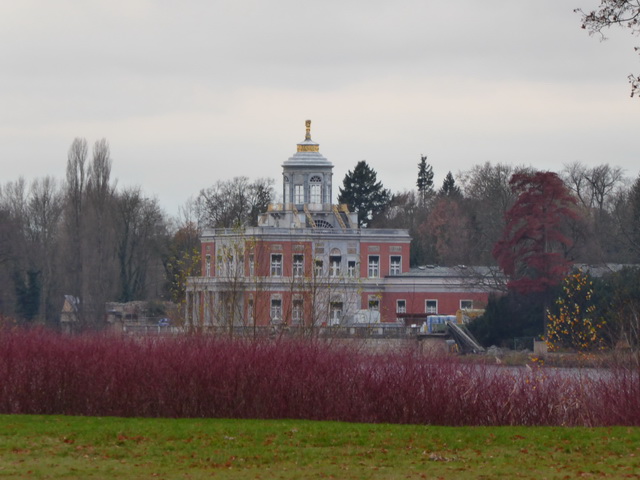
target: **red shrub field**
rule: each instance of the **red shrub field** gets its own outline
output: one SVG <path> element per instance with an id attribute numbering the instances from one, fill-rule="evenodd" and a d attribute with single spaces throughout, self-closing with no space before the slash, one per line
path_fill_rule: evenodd
<path id="1" fill-rule="evenodd" d="M 450 356 L 427 356 L 413 352 L 374 354 L 363 350 L 308 340 L 254 341 L 195 336 L 172 338 L 126 338 L 94 335 L 64 336 L 42 330 L 2 330 L 0 334 L 0 414 L 58 414 L 100 416 L 245 418 L 268 419 L 283 418 L 359 422 L 449 425 L 556 425 L 579 426 L 640 425 L 640 381 L 637 369 L 620 366 L 602 369 L 509 368 L 465 362 Z"/>

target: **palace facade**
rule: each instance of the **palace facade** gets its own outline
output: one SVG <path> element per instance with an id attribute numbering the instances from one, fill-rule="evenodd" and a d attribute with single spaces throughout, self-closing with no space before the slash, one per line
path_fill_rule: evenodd
<path id="1" fill-rule="evenodd" d="M 306 327 L 401 322 L 405 319 L 425 319 L 428 314 L 453 315 L 460 311 L 483 308 L 492 289 L 493 272 L 486 268 L 422 266 L 411 268 L 409 264 L 411 239 L 406 229 L 358 228 L 356 213 L 350 212 L 346 205 L 332 204 L 333 165 L 320 153 L 318 144 L 311 139 L 310 121 L 306 121 L 306 138 L 297 145 L 297 152 L 282 164 L 282 204 L 273 204 L 259 217 L 258 226 L 239 229 L 205 229 L 201 238 L 202 276 L 188 278 L 186 324 L 193 327 L 255 326 L 281 325 Z"/>

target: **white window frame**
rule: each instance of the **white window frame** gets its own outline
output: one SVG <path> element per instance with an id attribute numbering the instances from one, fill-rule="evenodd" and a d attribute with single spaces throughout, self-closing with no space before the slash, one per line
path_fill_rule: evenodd
<path id="1" fill-rule="evenodd" d="M 406 300 L 404 299 L 397 299 L 396 302 L 396 313 L 406 313 Z"/>
<path id="2" fill-rule="evenodd" d="M 209 254 L 206 255 L 205 264 L 205 275 L 206 277 L 210 277 L 211 275 L 211 255 Z"/>
<path id="3" fill-rule="evenodd" d="M 289 179 L 286 175 L 283 182 L 284 188 L 284 202 L 285 204 L 289 204 L 291 199 L 291 193 Z"/>
<path id="4" fill-rule="evenodd" d="M 330 316 L 329 314 L 330 321 L 330 325 L 339 325 L 342 319 L 344 306 L 343 302 L 330 302 Z"/>
<path id="5" fill-rule="evenodd" d="M 304 276 L 304 254 L 293 254 L 292 263 L 292 273 L 294 277 L 300 277 Z"/>
<path id="6" fill-rule="evenodd" d="M 254 300 L 253 298 L 249 298 L 247 302 L 247 310 L 246 312 L 247 316 L 247 320 L 251 323 L 253 323 L 254 319 Z"/>
<path id="7" fill-rule="evenodd" d="M 314 262 L 314 275 L 317 277 L 321 277 L 323 274 L 324 265 L 322 259 L 316 259 Z"/>
<path id="8" fill-rule="evenodd" d="M 376 296 L 369 296 L 368 301 L 368 310 L 371 311 L 380 311 L 380 298 Z"/>
<path id="9" fill-rule="evenodd" d="M 315 176 L 310 179 L 309 183 L 310 187 L 310 196 L 309 203 L 314 204 L 318 204 L 322 203 L 322 181 L 320 177 Z"/>
<path id="10" fill-rule="evenodd" d="M 282 320 L 282 300 L 279 296 L 277 297 L 271 297 L 270 308 L 270 316 L 271 320 Z"/>
<path id="11" fill-rule="evenodd" d="M 249 276 L 252 277 L 255 275 L 255 261 L 254 254 L 250 254 L 248 257 L 249 267 Z"/>
<path id="12" fill-rule="evenodd" d="M 400 255 L 391 255 L 389 261 L 390 275 L 398 275 L 402 273 L 402 256 Z M 396 262 L 394 262 L 394 258 L 395 259 L 399 260 Z"/>
<path id="13" fill-rule="evenodd" d="M 304 204 L 304 185 L 298 184 L 294 186 L 294 203 L 297 204 Z"/>
<path id="14" fill-rule="evenodd" d="M 438 300 L 436 299 L 426 299 L 425 302 L 425 313 L 430 314 L 438 314 Z M 435 302 L 435 308 L 433 307 L 429 307 L 429 302 Z"/>
<path id="15" fill-rule="evenodd" d="M 295 325 L 300 325 L 303 323 L 304 307 L 304 300 L 300 298 L 294 299 L 292 301 L 292 323 Z"/>
<path id="16" fill-rule="evenodd" d="M 380 278 L 380 255 L 368 255 L 368 278 Z"/>
<path id="17" fill-rule="evenodd" d="M 281 254 L 272 253 L 271 256 L 270 272 L 270 276 L 275 277 L 282 277 L 283 261 L 283 255 Z"/>
<path id="18" fill-rule="evenodd" d="M 357 262 L 354 260 L 348 260 L 347 265 L 347 276 L 351 278 L 355 278 L 357 273 Z"/>
<path id="19" fill-rule="evenodd" d="M 460 302 L 460 309 L 463 310 L 468 310 L 473 309 L 473 300 L 467 299 L 461 299 Z M 466 307 L 463 306 L 463 302 L 469 302 L 470 304 L 470 306 Z"/>
<path id="20" fill-rule="evenodd" d="M 340 274 L 341 268 L 341 256 L 335 255 L 329 257 L 329 276 L 332 277 L 338 277 Z"/>

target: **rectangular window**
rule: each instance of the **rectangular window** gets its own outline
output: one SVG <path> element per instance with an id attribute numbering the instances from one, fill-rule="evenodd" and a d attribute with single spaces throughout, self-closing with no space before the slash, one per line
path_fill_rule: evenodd
<path id="1" fill-rule="evenodd" d="M 380 274 L 379 265 L 379 256 L 377 255 L 370 255 L 368 258 L 368 277 L 371 278 L 379 278 Z"/>
<path id="2" fill-rule="evenodd" d="M 351 260 L 349 261 L 348 262 L 347 270 L 348 274 L 348 277 L 352 278 L 356 277 L 356 261 Z"/>
<path id="3" fill-rule="evenodd" d="M 321 203 L 321 185 L 319 184 L 311 184 L 310 189 L 310 203 Z"/>
<path id="4" fill-rule="evenodd" d="M 249 276 L 253 277 L 255 274 L 255 267 L 254 256 L 255 255 L 251 254 L 249 256 Z"/>
<path id="5" fill-rule="evenodd" d="M 460 300 L 460 309 L 464 310 L 467 309 L 473 309 L 473 300 Z"/>
<path id="6" fill-rule="evenodd" d="M 399 275 L 401 272 L 401 265 L 402 257 L 400 256 L 395 256 L 395 255 L 390 257 L 390 275 Z"/>
<path id="7" fill-rule="evenodd" d="M 425 303 L 425 312 L 428 314 L 437 314 L 438 312 L 438 301 L 436 300 L 426 300 Z"/>
<path id="8" fill-rule="evenodd" d="M 341 302 L 330 302 L 330 325 L 340 325 L 342 319 L 343 303 Z"/>
<path id="9" fill-rule="evenodd" d="M 339 256 L 330 256 L 330 258 L 329 275 L 332 277 L 336 277 L 340 275 L 340 271 L 341 257 Z"/>
<path id="10" fill-rule="evenodd" d="M 369 297 L 368 304 L 368 309 L 374 311 L 379 311 L 380 307 L 380 302 L 378 298 L 376 297 Z"/>
<path id="11" fill-rule="evenodd" d="M 251 299 L 248 299 L 247 308 L 247 312 L 246 317 L 249 324 L 253 324 L 254 318 L 254 303 L 253 298 L 249 298 Z"/>
<path id="12" fill-rule="evenodd" d="M 271 254 L 271 276 L 278 277 L 282 276 L 282 254 Z"/>
<path id="13" fill-rule="evenodd" d="M 406 313 L 406 300 L 402 300 L 397 300 L 396 305 L 396 312 L 399 313 Z"/>
<path id="14" fill-rule="evenodd" d="M 323 261 L 321 260 L 315 260 L 314 271 L 315 276 L 318 277 L 322 276 L 323 272 Z"/>
<path id="15" fill-rule="evenodd" d="M 295 185 L 294 188 L 294 203 L 299 204 L 303 204 L 304 202 L 304 186 L 302 185 Z"/>
<path id="16" fill-rule="evenodd" d="M 300 277 L 304 275 L 304 256 L 300 254 L 294 254 L 293 257 L 293 276 L 296 277 Z"/>
<path id="17" fill-rule="evenodd" d="M 238 277 L 244 277 L 245 273 L 244 268 L 244 256 L 242 255 L 241 254 L 238 258 L 237 262 L 234 262 L 233 268 Z"/>
<path id="18" fill-rule="evenodd" d="M 303 311 L 304 305 L 302 299 L 294 299 L 292 307 L 292 325 L 301 325 L 303 322 Z"/>
<path id="19" fill-rule="evenodd" d="M 272 322 L 273 321 L 278 321 L 282 320 L 282 300 L 279 298 L 272 298 L 271 301 L 271 306 L 270 313 Z"/>
<path id="20" fill-rule="evenodd" d="M 205 272 L 205 276 L 207 277 L 211 276 L 211 257 L 210 255 L 206 255 L 206 261 Z"/>

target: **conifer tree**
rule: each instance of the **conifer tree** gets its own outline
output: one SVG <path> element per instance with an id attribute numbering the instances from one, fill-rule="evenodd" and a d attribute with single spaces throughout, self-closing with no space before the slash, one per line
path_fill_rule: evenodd
<path id="1" fill-rule="evenodd" d="M 460 198 L 462 195 L 459 187 L 456 185 L 455 180 L 451 172 L 449 171 L 443 182 L 442 186 L 439 192 L 440 197 L 441 196 L 455 198 Z"/>
<path id="2" fill-rule="evenodd" d="M 434 193 L 433 186 L 433 175 L 434 177 L 432 166 L 427 163 L 427 156 L 421 154 L 421 160 L 418 165 L 419 169 L 417 183 L 418 191 L 420 200 L 420 204 L 424 207 L 427 201 L 432 195 Z"/>
<path id="3" fill-rule="evenodd" d="M 358 214 L 358 222 L 359 226 L 364 227 L 368 226 L 376 215 L 383 211 L 385 207 L 389 204 L 391 197 L 390 191 L 384 188 L 381 182 L 377 180 L 377 174 L 364 160 L 357 163 L 353 171 L 348 171 L 343 181 L 343 187 L 339 188 L 339 195 L 338 199 L 339 203 L 348 205 L 350 209 Z"/>

